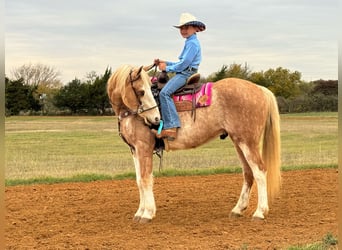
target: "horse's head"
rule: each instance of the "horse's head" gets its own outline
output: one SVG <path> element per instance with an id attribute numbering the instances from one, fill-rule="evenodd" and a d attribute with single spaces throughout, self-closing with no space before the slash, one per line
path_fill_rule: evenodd
<path id="1" fill-rule="evenodd" d="M 108 81 L 107 91 L 112 104 L 112 106 L 116 114 L 118 114 L 122 108 L 127 108 L 144 119 L 146 124 L 159 124 L 160 120 L 160 114 L 155 100 L 152 94 L 151 89 L 151 83 L 148 75 L 142 66 L 139 68 L 134 68 L 128 65 L 124 65 L 118 69 L 111 77 Z"/>

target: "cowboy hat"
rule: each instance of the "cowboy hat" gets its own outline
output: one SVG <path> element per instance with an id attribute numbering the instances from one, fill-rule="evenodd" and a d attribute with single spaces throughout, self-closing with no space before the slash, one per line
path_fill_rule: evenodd
<path id="1" fill-rule="evenodd" d="M 174 27 L 179 28 L 186 25 L 189 26 L 194 26 L 199 28 L 199 31 L 204 31 L 206 28 L 205 24 L 197 20 L 196 17 L 189 13 L 182 13 L 180 17 L 180 19 L 179 24 L 174 26 Z"/>

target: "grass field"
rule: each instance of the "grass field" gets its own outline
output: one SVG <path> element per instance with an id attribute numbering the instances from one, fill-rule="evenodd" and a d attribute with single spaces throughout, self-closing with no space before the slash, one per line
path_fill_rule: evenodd
<path id="1" fill-rule="evenodd" d="M 134 171 L 134 167 L 128 146 L 124 143 L 118 135 L 116 117 L 30 117 L 21 116 L 5 118 L 5 127 L 6 167 L 5 174 L 6 180 L 26 179 L 48 177 L 60 178 L 91 174 L 113 176 Z M 338 124 L 337 113 L 310 113 L 306 114 L 291 114 L 281 115 L 282 161 L 282 168 L 311 167 L 337 166 L 337 153 L 338 147 L 337 130 Z M 167 171 L 173 170 L 210 169 L 237 169 L 240 165 L 237 156 L 230 140 L 222 140 L 218 138 L 196 149 L 164 153 L 163 168 Z M 154 156 L 154 167 L 158 170 L 159 158 Z"/>

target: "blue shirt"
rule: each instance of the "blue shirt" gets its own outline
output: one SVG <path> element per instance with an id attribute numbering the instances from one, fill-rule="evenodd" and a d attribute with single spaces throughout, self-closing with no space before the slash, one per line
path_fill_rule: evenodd
<path id="1" fill-rule="evenodd" d="M 202 59 L 201 52 L 201 47 L 198 39 L 196 34 L 192 35 L 186 39 L 184 47 L 182 52 L 179 57 L 179 61 L 177 62 L 166 62 L 166 72 L 181 72 L 185 70 L 186 68 L 191 67 L 198 69 L 200 63 Z"/>

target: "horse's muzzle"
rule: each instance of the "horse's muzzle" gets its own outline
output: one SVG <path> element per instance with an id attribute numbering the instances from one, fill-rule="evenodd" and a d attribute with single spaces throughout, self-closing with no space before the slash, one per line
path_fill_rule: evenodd
<path id="1" fill-rule="evenodd" d="M 150 125 L 159 125 L 161 119 L 159 113 L 158 113 L 154 115 L 144 116 L 145 124 Z"/>
<path id="2" fill-rule="evenodd" d="M 154 120 L 150 121 L 148 122 L 150 122 L 154 125 L 158 125 L 160 122 L 160 117 L 155 117 Z"/>

